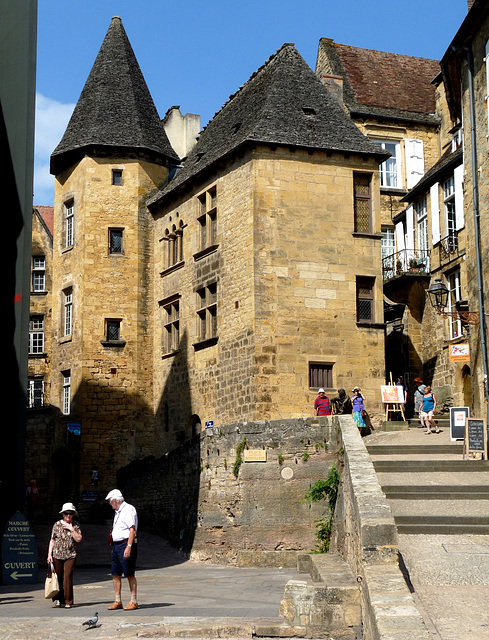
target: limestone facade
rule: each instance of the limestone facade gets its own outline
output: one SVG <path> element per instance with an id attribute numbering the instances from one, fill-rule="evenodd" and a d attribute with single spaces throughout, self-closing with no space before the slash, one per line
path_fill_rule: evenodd
<path id="1" fill-rule="evenodd" d="M 319 364 L 331 369 L 327 393 L 336 395 L 336 388 L 359 384 L 365 392 L 371 412 L 378 415 L 380 407 L 375 394 L 384 378 L 383 308 L 380 254 L 380 217 L 377 164 L 374 159 L 325 153 L 271 149 L 259 146 L 165 206 L 159 206 L 155 218 L 155 313 L 159 320 L 155 325 L 155 409 L 174 438 L 196 421 L 224 425 L 235 421 L 310 416 L 318 385 L 311 381 L 312 370 Z M 354 231 L 353 180 L 357 172 L 369 177 L 372 187 L 372 228 L 367 234 Z M 374 323 L 357 321 L 357 279 L 371 279 Z M 210 198 L 215 222 L 215 237 L 205 250 L 201 243 L 202 197 Z M 168 233 L 183 224 L 181 260 L 168 268 Z M 210 335 L 202 336 L 202 291 L 212 289 L 216 307 L 210 310 Z M 178 307 L 179 347 L 175 349 L 168 341 L 172 317 Z"/>

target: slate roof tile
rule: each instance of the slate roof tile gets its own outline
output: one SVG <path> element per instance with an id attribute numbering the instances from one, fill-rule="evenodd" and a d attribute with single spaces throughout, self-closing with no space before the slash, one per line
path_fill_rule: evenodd
<path id="1" fill-rule="evenodd" d="M 146 153 L 157 161 L 177 163 L 179 160 L 168 139 L 120 18 L 116 15 L 112 20 L 104 40 L 62 139 L 51 156 L 51 173 L 56 174 L 68 167 L 85 153 L 87 148 L 124 149 Z"/>
<path id="2" fill-rule="evenodd" d="M 292 44 L 286 43 L 261 67 L 250 78 L 222 107 L 202 132 L 180 171 L 168 186 L 147 203 L 152 206 L 160 199 L 217 161 L 246 144 L 259 143 L 372 155 L 382 161 L 390 155 L 365 136 L 352 121 L 336 100 L 323 85 Z"/>

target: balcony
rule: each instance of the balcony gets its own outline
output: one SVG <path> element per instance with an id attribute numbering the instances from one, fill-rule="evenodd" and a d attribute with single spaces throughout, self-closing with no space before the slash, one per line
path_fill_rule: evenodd
<path id="1" fill-rule="evenodd" d="M 429 275 L 430 271 L 430 250 L 419 250 L 405 249 L 384 257 L 382 261 L 383 277 L 384 282 L 396 277 L 406 275 Z"/>
<path id="2" fill-rule="evenodd" d="M 459 248 L 458 235 L 456 231 L 455 231 L 440 240 L 438 247 L 439 255 L 439 260 L 441 265 L 445 264 L 453 259 L 459 255 Z"/>
<path id="3" fill-rule="evenodd" d="M 391 302 L 398 304 L 409 304 L 412 299 L 413 285 L 420 282 L 424 289 L 428 289 L 430 278 L 430 254 L 429 250 L 416 250 L 406 249 L 387 256 L 383 257 L 383 280 L 384 284 L 383 289 L 384 293 Z"/>

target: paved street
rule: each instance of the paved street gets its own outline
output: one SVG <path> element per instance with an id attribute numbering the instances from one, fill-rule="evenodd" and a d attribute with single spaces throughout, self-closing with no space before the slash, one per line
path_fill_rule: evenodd
<path id="1" fill-rule="evenodd" d="M 43 585 L 0 586 L 0 639 L 11 640 L 64 639 L 81 631 L 90 633 L 90 638 L 142 637 L 142 633 L 157 631 L 165 634 L 165 626 L 172 625 L 172 629 L 185 628 L 195 637 L 201 635 L 240 636 L 251 636 L 252 621 L 279 623 L 278 609 L 286 581 L 298 576 L 292 569 L 243 569 L 202 564 L 186 561 L 172 550 L 158 537 L 141 534 L 141 566 L 147 566 L 151 553 L 156 567 L 139 570 L 137 575 L 140 609 L 134 612 L 108 611 L 106 607 L 114 601 L 109 567 L 89 567 L 82 564 L 75 570 L 75 606 L 70 610 L 53 608 L 51 601 L 44 600 Z M 97 627 L 89 630 L 81 623 L 97 611 L 100 619 Z M 109 553 L 106 545 L 90 559 L 95 562 Z M 125 580 L 122 599 L 127 603 L 129 591 Z M 97 527 L 85 527 L 85 536 L 96 533 Z M 105 540 L 105 530 L 97 532 Z"/>

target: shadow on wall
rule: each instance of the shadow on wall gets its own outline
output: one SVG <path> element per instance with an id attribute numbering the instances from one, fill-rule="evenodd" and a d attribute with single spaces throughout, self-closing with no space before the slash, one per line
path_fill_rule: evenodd
<path id="1" fill-rule="evenodd" d="M 187 553 L 191 550 L 194 541 L 198 509 L 201 459 L 200 440 L 201 420 L 193 411 L 190 390 L 188 363 L 188 338 L 185 332 L 180 341 L 178 350 L 172 358 L 170 369 L 157 407 L 155 419 L 155 429 L 157 436 L 164 445 L 161 452 L 166 454 L 155 462 L 153 457 L 141 461 L 137 460 L 118 472 L 118 486 L 129 495 L 133 496 L 136 505 L 139 496 L 145 507 L 140 513 L 140 522 L 142 527 L 165 538 L 175 547 Z M 151 466 L 152 478 L 156 476 L 151 493 L 143 479 L 145 466 Z M 166 453 L 177 449 L 174 455 Z"/>

